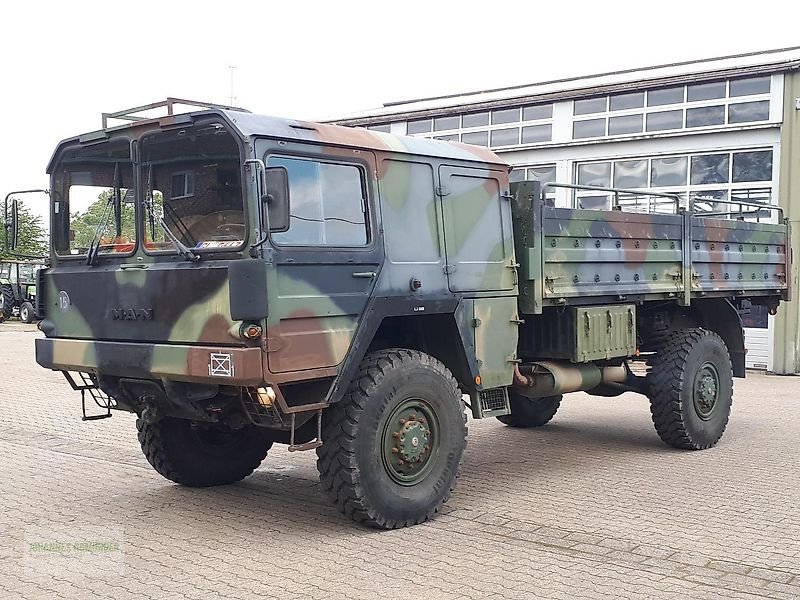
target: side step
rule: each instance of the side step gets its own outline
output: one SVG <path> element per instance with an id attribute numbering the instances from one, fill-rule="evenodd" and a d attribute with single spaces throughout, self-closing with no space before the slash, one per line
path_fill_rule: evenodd
<path id="1" fill-rule="evenodd" d="M 76 372 L 80 379 L 80 383 L 76 382 L 72 374 L 67 371 L 61 371 L 73 390 L 81 392 L 82 416 L 81 421 L 87 421 L 98 420 L 108 418 L 112 416 L 111 409 L 116 406 L 114 399 L 103 392 L 98 386 L 93 374 L 82 372 Z M 105 411 L 97 414 L 87 415 L 86 407 L 87 401 L 87 393 L 97 407 Z"/>

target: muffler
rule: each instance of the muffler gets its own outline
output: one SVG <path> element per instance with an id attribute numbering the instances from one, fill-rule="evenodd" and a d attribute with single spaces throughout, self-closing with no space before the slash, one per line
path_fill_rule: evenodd
<path id="1" fill-rule="evenodd" d="M 591 363 L 572 363 L 564 361 L 539 361 L 516 367 L 514 375 L 514 387 L 517 392 L 528 397 L 537 398 L 577 391 L 588 391 L 604 383 L 624 383 L 627 378 L 627 371 L 625 366 L 613 366 L 599 367 Z"/>

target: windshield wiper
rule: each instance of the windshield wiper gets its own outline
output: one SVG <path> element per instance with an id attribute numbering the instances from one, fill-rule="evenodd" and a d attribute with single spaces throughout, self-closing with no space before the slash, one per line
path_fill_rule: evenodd
<path id="1" fill-rule="evenodd" d="M 148 174 L 148 182 L 147 189 L 144 200 L 145 207 L 149 214 L 150 223 L 156 220 L 163 230 L 165 235 L 175 246 L 180 254 L 187 260 L 194 263 L 200 259 L 200 255 L 195 253 L 181 242 L 173 233 L 168 226 L 161 215 L 156 212 L 152 196 L 152 165 L 149 165 Z M 152 237 L 155 238 L 154 232 L 151 232 Z"/>
<path id="2" fill-rule="evenodd" d="M 98 257 L 101 246 L 101 238 L 108 226 L 109 218 L 112 213 L 111 208 L 113 207 L 113 213 L 117 222 L 118 237 L 121 229 L 121 203 L 119 173 L 119 162 L 115 163 L 114 178 L 114 187 L 112 193 L 109 197 L 102 216 L 95 230 L 87 252 L 86 264 L 90 266 L 95 265 Z"/>

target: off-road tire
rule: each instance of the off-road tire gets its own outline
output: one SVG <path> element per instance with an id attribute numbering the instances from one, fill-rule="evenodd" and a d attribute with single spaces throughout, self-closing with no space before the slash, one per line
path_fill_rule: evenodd
<path id="1" fill-rule="evenodd" d="M 150 423 L 137 419 L 138 438 L 144 454 L 151 466 L 164 477 L 179 484 L 192 487 L 204 487 L 230 484 L 242 480 L 253 472 L 265 458 L 272 443 L 263 431 L 251 425 L 238 430 L 230 430 L 217 425 L 215 429 L 208 429 L 208 425 L 184 419 L 167 417 Z M 209 434 L 213 436 L 223 436 L 224 443 L 208 443 Z"/>
<path id="2" fill-rule="evenodd" d="M 2 284 L 0 287 L 0 313 L 7 318 L 12 316 L 13 312 L 13 307 L 15 303 L 14 298 L 13 290 L 11 286 L 7 284 Z"/>
<path id="3" fill-rule="evenodd" d="M 709 448 L 717 443 L 725 430 L 730 414 L 733 390 L 732 369 L 729 352 L 723 340 L 714 332 L 700 328 L 677 330 L 667 337 L 654 358 L 648 380 L 652 419 L 658 434 L 665 443 L 676 448 L 696 450 Z M 718 380 L 713 406 L 703 415 L 702 401 L 698 391 L 699 379 L 710 368 Z"/>
<path id="4" fill-rule="evenodd" d="M 539 398 L 529 398 L 509 389 L 509 401 L 511 410 L 510 414 L 496 417 L 507 426 L 518 428 L 530 428 L 539 427 L 546 424 L 554 417 L 561 403 L 562 395 L 557 395 Z"/>
<path id="5" fill-rule="evenodd" d="M 20 307 L 20 313 L 19 311 L 20 319 L 25 323 L 31 323 L 35 318 L 35 311 L 33 305 L 29 302 L 23 302 Z"/>
<path id="6" fill-rule="evenodd" d="M 368 354 L 344 397 L 323 414 L 323 446 L 317 450 L 317 465 L 323 489 L 343 514 L 357 522 L 378 528 L 393 529 L 421 523 L 431 518 L 449 498 L 454 487 L 462 454 L 466 444 L 467 427 L 463 401 L 456 381 L 449 370 L 438 360 L 419 351 L 403 349 L 387 349 Z M 399 484 L 386 447 L 392 445 L 392 427 L 399 410 L 408 403 L 419 401 L 427 407 L 429 419 L 424 421 L 432 432 L 425 466 L 417 482 Z"/>

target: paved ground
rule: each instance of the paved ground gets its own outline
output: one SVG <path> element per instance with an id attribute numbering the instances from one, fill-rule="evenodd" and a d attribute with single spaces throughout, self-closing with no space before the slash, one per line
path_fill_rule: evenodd
<path id="1" fill-rule="evenodd" d="M 593 399 L 579 393 L 568 396 L 553 423 L 539 430 L 514 431 L 493 420 L 470 423 L 469 442 L 457 491 L 443 514 L 429 524 L 394 532 L 369 531 L 347 522 L 322 498 L 312 455 L 275 450 L 256 473 L 238 486 L 203 490 L 183 489 L 161 478 L 146 463 L 135 440 L 134 419 L 124 414 L 99 422 L 81 423 L 78 400 L 59 375 L 39 369 L 32 359 L 34 331 L 9 323 L 0 325 L 0 453 L 0 598 L 255 598 L 400 598 L 417 594 L 425 598 L 720 598 L 800 598 L 800 398 L 797 393 L 800 379 L 756 375 L 738 382 L 731 425 L 719 446 L 709 451 L 689 453 L 663 447 L 651 426 L 646 402 L 632 395 L 614 399 Z"/>

